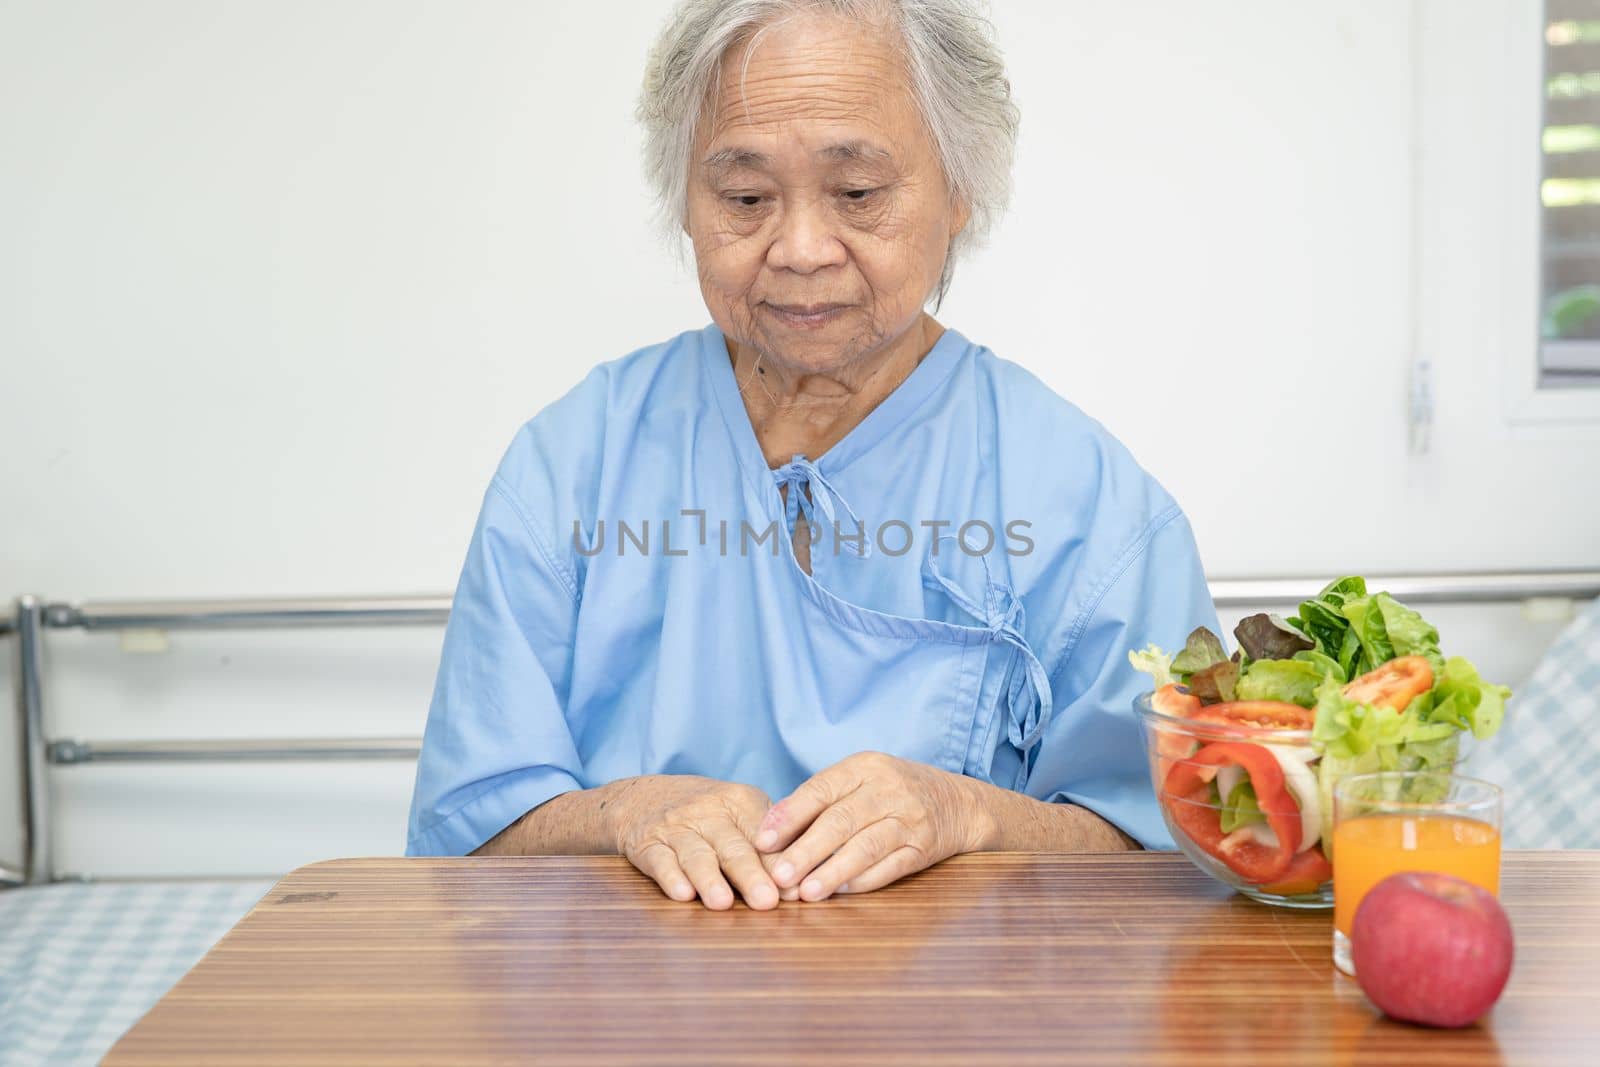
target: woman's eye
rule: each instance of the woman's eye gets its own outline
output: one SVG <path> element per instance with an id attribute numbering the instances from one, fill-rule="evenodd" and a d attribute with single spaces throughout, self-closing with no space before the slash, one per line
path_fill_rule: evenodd
<path id="1" fill-rule="evenodd" d="M 763 198 L 758 194 L 734 194 L 727 197 L 731 202 L 738 206 L 745 207 L 754 207 L 759 205 Z"/>
<path id="2" fill-rule="evenodd" d="M 846 199 L 856 202 L 860 202 L 868 199 L 877 190 L 869 188 L 867 189 L 856 189 L 846 190 L 843 194 Z"/>

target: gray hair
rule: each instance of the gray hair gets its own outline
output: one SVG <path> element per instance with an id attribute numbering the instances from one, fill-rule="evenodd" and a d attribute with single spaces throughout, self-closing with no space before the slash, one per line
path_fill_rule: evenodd
<path id="1" fill-rule="evenodd" d="M 966 226 L 951 244 L 935 295 L 940 301 L 947 291 L 958 254 L 985 238 L 1007 206 L 1019 116 L 992 29 L 973 0 L 681 0 L 650 52 L 637 113 L 645 131 L 645 166 L 667 231 L 684 227 L 695 128 L 715 90 L 723 56 L 776 23 L 801 11 L 816 10 L 899 31 L 914 96 L 933 142 L 951 192 L 970 212 Z"/>

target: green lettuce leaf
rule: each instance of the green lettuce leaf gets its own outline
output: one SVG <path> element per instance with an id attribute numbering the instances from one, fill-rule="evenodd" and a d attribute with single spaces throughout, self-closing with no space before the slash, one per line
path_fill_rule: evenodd
<path id="1" fill-rule="evenodd" d="M 1358 640 L 1360 647 L 1359 659 L 1352 666 L 1353 673 L 1359 675 L 1371 670 L 1375 666 L 1394 658 L 1395 653 L 1387 634 L 1382 610 L 1374 610 L 1373 597 L 1363 597 L 1345 602 L 1341 609 L 1351 626 L 1351 630 Z"/>
<path id="2" fill-rule="evenodd" d="M 1351 679 L 1366 671 L 1360 664 L 1362 648 L 1360 637 L 1354 628 L 1348 628 L 1343 632 L 1341 644 L 1336 654 L 1342 670 L 1347 678 Z"/>
<path id="3" fill-rule="evenodd" d="M 1343 697 L 1341 684 L 1330 674 L 1319 687 L 1313 743 L 1323 755 L 1317 767 L 1322 804 L 1325 849 L 1332 849 L 1333 783 L 1346 776 L 1387 771 L 1451 771 L 1459 756 L 1460 730 L 1452 724 L 1426 721 L 1422 716 L 1430 697 L 1424 693 L 1403 712 L 1365 705 Z M 1440 798 L 1447 778 L 1415 779 L 1406 789 L 1407 795 L 1398 799 L 1428 801 Z"/>
<path id="4" fill-rule="evenodd" d="M 1331 656 L 1336 655 L 1342 645 L 1344 634 L 1349 630 L 1349 623 L 1337 607 L 1320 601 L 1307 601 L 1301 605 L 1299 614 L 1286 621 L 1316 641 L 1317 649 Z"/>
<path id="5" fill-rule="evenodd" d="M 1338 679 L 1330 675 L 1318 686 L 1312 742 L 1325 756 L 1330 755 L 1339 760 L 1351 760 L 1375 751 L 1381 747 L 1436 741 L 1454 736 L 1459 728 L 1451 723 L 1427 721 L 1420 713 L 1424 697 L 1417 700 L 1403 712 L 1384 707 L 1363 704 L 1345 697 Z"/>
<path id="6" fill-rule="evenodd" d="M 1308 650 L 1297 653 L 1293 658 L 1298 661 L 1314 664 L 1323 676 L 1335 676 L 1341 684 L 1349 681 L 1340 664 L 1333 658 L 1321 652 L 1314 650 Z"/>
<path id="7" fill-rule="evenodd" d="M 1432 724 L 1448 724 L 1458 729 L 1469 730 L 1479 739 L 1489 738 L 1497 732 L 1503 720 L 1506 700 L 1511 696 L 1509 688 L 1484 681 L 1470 662 L 1461 657 L 1452 657 L 1445 661 L 1432 690 L 1418 699 L 1418 713 Z"/>
<path id="8" fill-rule="evenodd" d="M 1361 576 L 1346 576 L 1330 582 L 1318 595 L 1318 599 L 1327 600 L 1335 600 L 1339 602 L 1356 597 L 1363 597 L 1367 595 L 1367 586 L 1365 578 Z"/>
<path id="9" fill-rule="evenodd" d="M 1324 678 L 1316 691 L 1315 718 L 1313 729 L 1313 743 L 1323 755 L 1341 761 L 1350 761 L 1372 752 L 1380 743 L 1393 743 L 1399 739 L 1391 736 L 1398 724 L 1400 713 L 1359 703 L 1344 697 L 1342 686 L 1331 675 Z M 1394 718 L 1392 723 L 1382 719 L 1385 713 Z"/>
<path id="10" fill-rule="evenodd" d="M 1468 660 L 1441 655 L 1438 629 L 1386 592 L 1370 593 L 1361 577 L 1346 577 L 1329 584 L 1315 597 L 1301 603 L 1297 614 L 1285 622 L 1315 642 L 1315 649 L 1295 654 L 1294 660 L 1315 666 L 1319 677 L 1310 695 L 1316 715 L 1312 742 L 1321 756 L 1318 768 L 1325 822 L 1331 818 L 1333 782 L 1348 775 L 1387 771 L 1450 771 L 1459 760 L 1461 733 L 1468 730 L 1483 739 L 1499 730 L 1511 690 L 1484 681 Z M 1426 657 L 1434 671 L 1434 686 L 1401 711 L 1362 704 L 1342 695 L 1345 683 L 1399 656 Z M 1241 697 L 1300 701 L 1305 674 L 1292 668 L 1249 663 L 1237 688 Z M 1426 800 L 1448 786 L 1442 775 L 1413 778 L 1411 799 Z M 1331 826 L 1324 825 L 1324 846 L 1332 848 Z"/>
<path id="11" fill-rule="evenodd" d="M 1353 775 L 1371 773 L 1381 770 L 1378 751 L 1374 749 L 1358 756 L 1340 757 L 1329 754 L 1324 755 L 1317 764 L 1321 820 L 1321 844 L 1325 854 L 1331 859 L 1333 854 L 1334 785 L 1341 778 Z"/>
<path id="12" fill-rule="evenodd" d="M 1348 678 L 1355 654 L 1359 651 L 1359 640 L 1352 635 L 1350 623 L 1341 610 L 1346 601 L 1367 596 L 1365 579 L 1356 575 L 1331 581 L 1316 597 L 1301 603 L 1298 614 L 1285 621 L 1315 641 L 1316 650 L 1339 661 Z"/>
<path id="13" fill-rule="evenodd" d="M 1173 658 L 1171 668 L 1181 681 L 1187 681 L 1189 676 L 1222 661 L 1226 661 L 1228 657 L 1220 638 L 1206 627 L 1199 627 L 1189 635 L 1184 649 Z"/>
<path id="14" fill-rule="evenodd" d="M 1153 688 L 1159 689 L 1176 682 L 1171 667 L 1173 658 L 1153 643 L 1141 652 L 1130 651 L 1127 656 L 1131 665 L 1136 671 L 1150 674 L 1154 680 Z"/>
<path id="15" fill-rule="evenodd" d="M 1308 708 L 1316 706 L 1318 688 L 1326 677 L 1338 671 L 1338 665 L 1326 657 L 1314 652 L 1323 662 L 1298 659 L 1271 659 L 1254 661 L 1240 678 L 1235 688 L 1238 699 L 1282 701 Z"/>
<path id="16" fill-rule="evenodd" d="M 1231 833 L 1247 825 L 1267 822 L 1266 818 L 1261 811 L 1253 786 L 1246 780 L 1236 785 L 1225 802 L 1219 808 L 1221 830 L 1225 833 Z"/>
<path id="17" fill-rule="evenodd" d="M 1418 655 L 1428 659 L 1436 674 L 1444 667 L 1444 659 L 1440 651 L 1438 631 L 1417 612 L 1400 603 L 1387 593 L 1378 593 L 1373 598 L 1373 604 L 1382 617 L 1386 637 L 1396 657 Z M 1373 667 L 1381 665 L 1374 662 Z"/>
<path id="18" fill-rule="evenodd" d="M 1378 750 L 1381 770 L 1407 772 L 1437 770 L 1446 773 L 1453 768 L 1459 757 L 1460 733 L 1456 732 L 1449 735 L 1429 740 L 1413 740 L 1398 746 L 1386 746 Z"/>
<path id="19" fill-rule="evenodd" d="M 1420 655 L 1426 657 L 1437 673 L 1443 666 L 1437 630 L 1418 613 L 1395 600 L 1389 593 L 1382 592 L 1369 596 L 1347 600 L 1339 609 L 1350 625 L 1339 657 L 1343 666 L 1347 652 L 1353 651 L 1349 635 L 1353 634 L 1359 646 L 1359 655 L 1345 668 L 1350 678 L 1366 673 L 1399 656 Z"/>

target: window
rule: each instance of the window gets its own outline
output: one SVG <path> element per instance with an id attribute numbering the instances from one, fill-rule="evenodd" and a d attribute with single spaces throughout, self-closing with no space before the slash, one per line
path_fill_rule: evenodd
<path id="1" fill-rule="evenodd" d="M 1600 0 L 1547 0 L 1545 11 L 1545 83 L 1542 140 L 1542 229 L 1540 386 L 1600 386 Z"/>

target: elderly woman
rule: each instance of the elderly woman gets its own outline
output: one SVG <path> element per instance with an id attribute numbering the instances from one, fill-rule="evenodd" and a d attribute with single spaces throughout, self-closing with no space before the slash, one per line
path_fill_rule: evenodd
<path id="1" fill-rule="evenodd" d="M 650 170 L 668 217 L 689 236 L 711 324 L 604 365 L 522 428 L 489 486 L 454 602 L 419 767 L 408 843 L 412 854 L 622 853 L 671 898 L 727 909 L 738 894 L 751 909 L 872 891 L 957 853 L 978 850 L 1104 850 L 1164 842 L 1129 704 L 1141 688 L 1126 653 L 1151 641 L 1177 647 L 1195 625 L 1216 625 L 1190 528 L 1176 504 L 1103 428 L 1026 373 L 931 318 L 959 255 L 992 224 L 1004 201 L 1018 117 L 993 39 L 968 0 L 683 0 L 651 55 L 641 101 Z"/>

